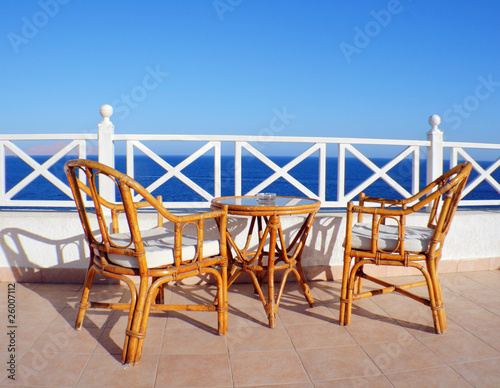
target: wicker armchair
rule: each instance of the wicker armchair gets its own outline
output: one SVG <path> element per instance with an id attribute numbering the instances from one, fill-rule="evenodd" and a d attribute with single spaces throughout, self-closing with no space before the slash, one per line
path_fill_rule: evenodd
<path id="1" fill-rule="evenodd" d="M 163 207 L 161 197 L 155 198 L 145 189 L 130 177 L 102 164 L 89 160 L 79 159 L 66 162 L 65 168 L 90 250 L 90 262 L 87 272 L 75 327 L 80 330 L 87 308 L 101 308 L 129 310 L 128 326 L 126 330 L 122 359 L 123 364 L 136 364 L 140 361 L 150 310 L 198 310 L 218 312 L 218 334 L 227 334 L 227 257 L 225 227 L 227 216 L 227 209 L 186 215 L 174 215 Z M 217 297 L 213 304 L 201 305 L 166 305 L 163 301 L 163 285 L 170 281 L 188 278 L 200 274 L 211 274 L 215 278 L 217 286 Z M 129 287 L 131 295 L 131 303 L 102 303 L 89 301 L 89 294 L 95 273 L 123 281 Z M 103 175 L 114 182 L 122 200 L 118 203 L 111 203 L 99 196 L 97 179 Z M 158 226 L 147 230 L 140 230 L 137 208 L 151 207 L 158 212 Z M 211 217 L 223 226 L 220 230 L 220 239 L 212 240 L 204 240 L 204 222 Z M 129 229 L 120 233 L 118 218 L 119 213 L 125 213 Z M 186 226 L 192 227 L 196 229 L 195 236 L 186 236 Z M 133 202 L 133 191 L 142 196 L 145 201 Z M 173 227 L 169 229 L 162 226 L 165 217 Z M 92 209 L 87 209 L 86 197 L 91 201 Z M 134 276 L 139 279 L 138 290 L 133 280 Z M 111 232 L 107 227 L 111 219 Z M 79 177 L 86 180 L 86 185 Z"/>
<path id="2" fill-rule="evenodd" d="M 443 246 L 462 193 L 471 170 L 471 163 L 465 162 L 458 165 L 431 183 L 416 195 L 402 200 L 395 200 L 367 197 L 363 194 L 360 195 L 359 206 L 349 203 L 347 209 L 346 232 L 339 321 L 342 326 L 350 323 L 352 306 L 354 300 L 395 291 L 431 307 L 435 333 L 442 333 L 446 331 L 447 326 L 437 268 L 442 252 Z M 364 273 L 364 266 L 368 264 L 418 268 L 422 273 L 425 280 L 401 285 L 392 284 Z M 429 207 L 429 215 L 427 227 L 406 225 L 407 216 L 427 206 Z M 424 298 L 407 291 L 409 288 L 427 285 L 429 298 Z M 366 279 L 384 287 L 379 289 L 362 292 L 362 279 Z M 371 216 L 371 223 L 362 223 L 364 214 Z M 376 203 L 379 207 L 366 207 L 365 203 Z M 358 223 L 353 225 L 353 216 L 358 214 Z"/>

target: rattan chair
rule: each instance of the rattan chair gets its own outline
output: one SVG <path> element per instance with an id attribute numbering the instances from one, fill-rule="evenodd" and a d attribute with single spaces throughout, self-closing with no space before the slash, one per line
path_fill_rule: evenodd
<path id="1" fill-rule="evenodd" d="M 129 310 L 128 324 L 125 335 L 122 359 L 123 364 L 136 364 L 140 361 L 150 310 L 198 310 L 218 312 L 218 334 L 227 334 L 227 257 L 225 227 L 227 216 L 227 209 L 183 215 L 175 215 L 165 209 L 160 198 L 155 198 L 144 188 L 130 177 L 112 168 L 90 160 L 79 159 L 66 162 L 65 168 L 90 250 L 90 260 L 75 326 L 78 331 L 81 327 L 87 308 L 101 308 Z M 205 305 L 163 305 L 163 287 L 165 283 L 203 274 L 212 274 L 217 286 L 217 296 L 213 302 Z M 95 273 L 122 281 L 129 287 L 131 295 L 130 303 L 104 303 L 89 301 L 89 294 Z M 110 203 L 98 194 L 98 181 L 103 175 L 115 183 L 121 202 Z M 139 218 L 143 213 L 136 210 L 150 206 L 158 212 L 158 226 L 144 230 L 139 227 Z M 219 238 L 214 240 L 204 239 L 204 225 L 206 219 L 214 219 L 221 225 Z M 121 212 L 126 215 L 127 230 L 120 233 L 118 216 Z M 145 199 L 134 203 L 133 192 Z M 188 237 L 187 227 L 196 230 Z M 162 225 L 165 218 L 168 222 L 168 229 Z M 107 227 L 111 220 L 111 232 Z"/>
<path id="2" fill-rule="evenodd" d="M 471 170 L 471 163 L 465 162 L 453 168 L 430 184 L 417 194 L 407 199 L 396 200 L 368 197 L 363 194 L 360 195 L 359 206 L 349 203 L 347 208 L 346 237 L 344 244 L 344 262 L 341 293 L 339 322 L 342 326 L 350 323 L 353 300 L 396 291 L 430 307 L 436 333 L 444 333 L 447 327 L 442 295 L 437 270 L 438 263 L 441 257 L 443 246 L 462 193 Z M 368 264 L 417 268 L 425 276 L 423 281 L 399 285 L 387 282 L 364 273 L 364 266 Z M 407 216 L 425 207 L 429 214 L 427 226 L 407 226 Z M 429 295 L 428 299 L 407 291 L 409 288 L 427 285 Z M 362 279 L 366 279 L 383 287 L 381 288 L 362 292 Z M 362 223 L 364 214 L 371 216 L 371 223 Z M 365 207 L 366 203 L 376 203 L 375 207 Z M 358 222 L 353 224 L 354 214 L 358 214 Z"/>

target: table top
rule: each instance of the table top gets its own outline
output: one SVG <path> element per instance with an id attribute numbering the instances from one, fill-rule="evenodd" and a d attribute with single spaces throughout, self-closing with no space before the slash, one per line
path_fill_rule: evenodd
<path id="1" fill-rule="evenodd" d="M 231 196 L 227 197 L 220 197 L 212 199 L 212 207 L 222 208 L 224 204 L 228 206 L 228 211 L 232 214 L 262 214 L 262 215 L 279 213 L 280 214 L 293 214 L 308 213 L 318 210 L 321 204 L 320 200 L 305 197 L 285 196 L 276 196 L 274 200 L 260 200 L 255 196 Z"/>

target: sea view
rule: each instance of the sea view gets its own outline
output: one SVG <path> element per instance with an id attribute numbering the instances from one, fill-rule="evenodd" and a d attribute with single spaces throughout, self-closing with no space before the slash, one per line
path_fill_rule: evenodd
<path id="1" fill-rule="evenodd" d="M 186 176 L 209 193 L 214 193 L 214 169 L 213 156 L 202 156 L 182 170 Z M 13 197 L 17 200 L 62 200 L 69 198 L 43 177 L 39 177 Z M 246 193 L 270 176 L 274 171 L 252 156 L 242 157 L 242 192 Z M 188 201 L 203 201 L 204 199 L 176 178 L 172 178 L 153 192 L 154 195 L 162 195 L 165 202 Z M 135 160 L 135 179 L 145 187 L 149 185 L 166 173 L 165 169 L 145 155 L 136 155 Z M 318 191 L 318 157 L 309 157 L 291 170 L 290 174 L 314 193 Z M 17 156 L 6 156 L 6 192 L 34 170 Z M 374 173 L 356 158 L 346 158 L 346 194 Z M 223 155 L 221 164 L 222 196 L 234 195 L 234 157 Z M 411 191 L 411 160 L 407 159 L 401 162 L 388 172 L 389 176 L 403 186 L 406 190 Z M 328 157 L 326 166 L 327 182 L 326 200 L 335 200 L 337 193 L 337 157 Z M 402 197 L 382 179 L 378 179 L 364 191 L 370 196 L 400 198 Z M 281 177 L 264 190 L 281 195 L 290 195 L 305 196 L 298 189 Z M 467 196 L 466 199 L 499 199 L 500 195 L 489 183 L 483 182 Z M 66 161 L 75 158 L 67 155 L 48 170 L 66 183 L 63 167 Z M 126 172 L 126 155 L 116 155 L 115 166 L 119 171 Z M 184 160 L 187 156 L 162 156 L 164 160 L 174 167 Z M 294 158 L 287 156 L 270 157 L 278 166 L 284 166 Z M 425 187 L 426 173 L 426 161 L 422 159 L 420 170 L 420 188 Z M 371 158 L 378 167 L 384 166 L 391 159 L 381 158 Z M 46 161 L 50 156 L 32 156 L 39 163 Z M 496 170 L 492 176 L 500 182 L 500 171 Z M 485 168 L 492 162 L 479 162 Z M 473 179 L 478 175 L 473 171 L 469 180 Z M 444 171 L 448 169 L 449 162 L 445 161 Z M 97 156 L 89 156 L 90 159 L 97 160 Z"/>

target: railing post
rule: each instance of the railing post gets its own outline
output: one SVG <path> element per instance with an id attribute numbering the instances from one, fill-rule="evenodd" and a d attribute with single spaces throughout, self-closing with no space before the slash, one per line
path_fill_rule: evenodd
<path id="1" fill-rule="evenodd" d="M 441 121 L 441 117 L 436 114 L 429 117 L 429 122 L 432 128 L 427 133 L 427 139 L 431 144 L 427 148 L 427 172 L 426 177 L 427 185 L 443 174 L 443 144 L 444 134 L 439 128 Z"/>
<path id="2" fill-rule="evenodd" d="M 101 106 L 100 113 L 103 118 L 102 122 L 98 124 L 98 161 L 101 163 L 114 168 L 114 143 L 113 139 L 114 135 L 114 126 L 110 119 L 113 113 L 113 109 L 111 105 L 106 104 Z M 99 178 L 99 182 L 100 194 L 106 199 L 110 201 L 115 201 L 115 187 L 112 181 L 101 175 Z"/>

